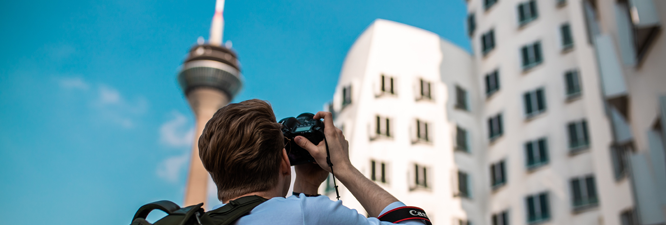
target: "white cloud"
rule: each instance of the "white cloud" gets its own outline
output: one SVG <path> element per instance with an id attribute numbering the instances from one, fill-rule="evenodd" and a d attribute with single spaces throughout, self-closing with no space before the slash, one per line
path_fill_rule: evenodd
<path id="1" fill-rule="evenodd" d="M 125 98 L 117 89 L 105 84 L 92 85 L 88 82 L 80 77 L 55 77 L 56 80 L 61 89 L 76 90 L 80 90 L 96 94 L 87 100 L 90 104 L 93 114 L 95 120 L 105 122 L 109 122 L 126 129 L 133 128 L 140 116 L 144 115 L 148 110 L 149 105 L 147 100 L 141 96 L 134 97 L 130 99 Z M 81 95 L 85 97 L 90 95 Z"/>
<path id="2" fill-rule="evenodd" d="M 156 173 L 157 173 L 157 176 L 167 181 L 172 183 L 176 183 L 179 179 L 182 172 L 187 164 L 189 158 L 188 153 L 190 152 L 185 152 L 184 154 L 167 158 L 158 165 Z"/>
<path id="3" fill-rule="evenodd" d="M 60 87 L 66 89 L 71 89 L 88 90 L 90 87 L 90 85 L 80 77 L 67 77 L 63 78 L 57 78 L 57 81 Z"/>
<path id="4" fill-rule="evenodd" d="M 134 122 L 148 110 L 148 102 L 145 98 L 138 96 L 131 101 L 124 98 L 118 90 L 109 86 L 101 84 L 102 85 L 98 85 L 97 91 L 98 95 L 92 102 L 93 107 L 98 111 L 97 113 L 100 119 L 106 120 L 125 128 L 133 128 L 136 123 Z"/>
<path id="5" fill-rule="evenodd" d="M 116 104 L 121 103 L 121 96 L 119 92 L 115 89 L 102 85 L 101 85 L 99 89 L 99 97 L 98 102 L 102 104 Z"/>
<path id="6" fill-rule="evenodd" d="M 189 123 L 187 118 L 182 114 L 178 112 L 174 111 L 172 114 L 172 119 L 162 124 L 159 131 L 160 135 L 160 142 L 168 146 L 177 148 L 182 147 L 186 147 L 191 146 L 194 138 L 194 127 Z"/>

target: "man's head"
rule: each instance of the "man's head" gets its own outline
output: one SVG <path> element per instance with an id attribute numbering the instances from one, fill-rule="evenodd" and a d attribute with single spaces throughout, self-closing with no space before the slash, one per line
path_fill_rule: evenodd
<path id="1" fill-rule="evenodd" d="M 270 190 L 278 185 L 281 164 L 283 160 L 284 142 L 280 124 L 277 122 L 271 106 L 262 100 L 254 99 L 228 105 L 218 110 L 207 123 L 199 139 L 199 155 L 204 166 L 211 175 L 218 188 L 218 198 L 224 202 L 228 200 L 245 194 Z"/>

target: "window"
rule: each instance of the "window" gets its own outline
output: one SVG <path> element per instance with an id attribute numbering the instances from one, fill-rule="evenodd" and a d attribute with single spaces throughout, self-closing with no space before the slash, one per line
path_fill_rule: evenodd
<path id="1" fill-rule="evenodd" d="M 519 22 L 520 26 L 523 26 L 528 23 L 538 18 L 538 12 L 536 2 L 535 0 L 530 0 L 530 1 L 518 4 L 518 14 Z"/>
<path id="2" fill-rule="evenodd" d="M 489 139 L 493 140 L 499 137 L 503 134 L 503 127 L 502 123 L 503 123 L 502 119 L 502 115 L 501 113 L 488 119 Z"/>
<path id="3" fill-rule="evenodd" d="M 490 169 L 491 181 L 491 187 L 494 189 L 504 185 L 506 182 L 505 162 L 506 161 L 502 160 L 498 162 L 491 165 Z"/>
<path id="4" fill-rule="evenodd" d="M 388 183 L 387 178 L 386 163 L 382 162 L 378 162 L 374 160 L 371 160 L 371 174 L 370 176 L 371 180 L 383 183 Z"/>
<path id="5" fill-rule="evenodd" d="M 613 165 L 613 169 L 616 180 L 619 180 L 625 176 L 627 172 L 628 165 L 628 161 L 627 157 L 630 150 L 628 147 L 615 145 L 610 148 Z"/>
<path id="6" fill-rule="evenodd" d="M 344 108 L 346 106 L 351 104 L 352 102 L 352 86 L 350 85 L 343 87 L 342 98 L 342 108 Z"/>
<path id="7" fill-rule="evenodd" d="M 415 164 L 414 165 L 414 183 L 412 189 L 413 190 L 420 187 L 423 188 L 428 188 L 427 171 L 427 167 L 421 165 Z"/>
<path id="8" fill-rule="evenodd" d="M 467 98 L 467 94 L 466 90 L 465 90 L 459 86 L 456 86 L 456 101 L 455 108 L 456 108 L 464 110 L 468 110 Z"/>
<path id="9" fill-rule="evenodd" d="M 549 205 L 548 200 L 548 196 L 546 192 L 528 196 L 526 199 L 527 209 L 528 210 L 527 215 L 528 215 L 527 222 L 530 223 L 535 223 L 544 221 L 550 219 Z"/>
<path id="10" fill-rule="evenodd" d="M 417 119 L 416 122 L 416 135 L 417 139 L 416 142 L 429 142 L 428 123 L 424 121 Z"/>
<path id="11" fill-rule="evenodd" d="M 574 212 L 575 211 L 585 208 L 593 207 L 598 205 L 598 200 L 596 192 L 595 181 L 593 175 L 589 175 L 585 177 L 574 178 L 570 181 L 572 193 L 572 200 Z"/>
<path id="12" fill-rule="evenodd" d="M 420 79 L 420 95 L 418 99 L 416 100 L 427 99 L 432 99 L 431 92 L 431 83 L 422 79 Z"/>
<path id="13" fill-rule="evenodd" d="M 458 222 L 454 222 L 454 224 L 461 225 L 471 225 L 472 223 L 468 220 L 460 219 L 455 220 Z"/>
<path id="14" fill-rule="evenodd" d="M 467 134 L 468 136 L 467 131 L 459 126 L 456 126 L 456 150 L 464 151 L 465 152 L 469 152 L 468 139 Z"/>
<path id="15" fill-rule="evenodd" d="M 526 164 L 528 169 L 533 169 L 539 167 L 548 163 L 548 147 L 546 138 L 541 138 L 537 140 L 525 143 Z"/>
<path id="16" fill-rule="evenodd" d="M 335 191 L 335 184 L 333 179 L 334 179 L 332 175 L 330 173 L 326 180 L 325 194 L 326 193 L 330 193 Z"/>
<path id="17" fill-rule="evenodd" d="M 395 94 L 394 87 L 394 78 L 390 76 L 385 76 L 387 75 L 382 74 L 380 80 L 380 90 L 381 94 L 379 95 L 388 94 L 393 95 Z"/>
<path id="18" fill-rule="evenodd" d="M 572 48 L 574 44 L 570 26 L 568 23 L 567 23 L 560 26 L 560 30 L 562 43 L 562 49 L 565 50 Z"/>
<path id="19" fill-rule="evenodd" d="M 492 214 L 492 225 L 509 225 L 508 220 L 508 210 L 507 210 L 494 214 Z"/>
<path id="20" fill-rule="evenodd" d="M 525 113 L 528 118 L 539 114 L 545 111 L 546 107 L 545 96 L 543 88 L 540 88 L 533 91 L 528 92 L 523 94 L 524 101 Z"/>
<path id="21" fill-rule="evenodd" d="M 484 5 L 484 9 L 487 10 L 497 3 L 498 0 L 483 0 Z"/>
<path id="22" fill-rule="evenodd" d="M 457 171 L 458 182 L 457 180 L 458 187 L 457 188 L 458 192 L 456 196 L 460 197 L 469 198 L 471 197 L 470 186 L 470 180 L 469 175 L 465 172 L 461 171 Z"/>
<path id="23" fill-rule="evenodd" d="M 467 18 L 467 26 L 468 35 L 471 37 L 473 34 L 476 28 L 475 14 L 474 13 L 470 13 Z"/>
<path id="24" fill-rule="evenodd" d="M 481 36 L 481 40 L 482 50 L 483 55 L 485 55 L 489 52 L 495 48 L 495 43 L 494 30 L 491 29 L 491 30 L 485 33 Z"/>
<path id="25" fill-rule="evenodd" d="M 495 70 L 485 76 L 486 96 L 489 97 L 500 89 L 500 85 L 499 74 L 498 70 Z"/>
<path id="26" fill-rule="evenodd" d="M 579 150 L 580 149 L 587 148 L 589 144 L 589 139 L 586 120 L 582 120 L 580 121 L 572 122 L 568 124 L 569 147 L 571 151 Z"/>
<path id="27" fill-rule="evenodd" d="M 620 214 L 621 224 L 622 225 L 638 225 L 638 224 L 634 215 L 634 214 L 633 210 L 625 210 Z"/>
<path id="28" fill-rule="evenodd" d="M 581 86 L 577 70 L 570 70 L 565 73 L 566 94 L 568 99 L 569 98 L 574 97 L 580 95 L 581 91 Z"/>
<path id="29" fill-rule="evenodd" d="M 387 137 L 391 137 L 391 131 L 390 126 L 391 128 L 390 118 L 386 117 L 383 117 L 379 115 L 375 115 L 375 135 L 373 139 L 382 136 Z"/>
<path id="30" fill-rule="evenodd" d="M 543 62 L 542 61 L 542 54 L 541 45 L 539 41 L 526 45 L 521 48 L 522 61 L 522 65 L 524 71 L 538 65 Z"/>

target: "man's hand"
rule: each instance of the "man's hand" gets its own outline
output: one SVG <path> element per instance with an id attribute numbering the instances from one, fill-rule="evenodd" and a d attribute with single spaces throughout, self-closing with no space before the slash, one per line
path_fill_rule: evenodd
<path id="1" fill-rule="evenodd" d="M 382 210 L 390 204 L 398 200 L 375 183 L 367 178 L 352 165 L 349 159 L 348 143 L 345 139 L 342 131 L 336 128 L 333 124 L 331 112 L 318 112 L 313 119 L 319 119 L 323 118 L 325 126 L 324 132 L 328 146 L 330 155 L 330 159 L 334 167 L 335 175 L 356 198 L 366 210 L 370 216 L 377 217 Z M 295 142 L 300 146 L 307 150 L 314 158 L 320 167 L 330 172 L 331 168 L 327 162 L 327 151 L 325 141 L 322 141 L 316 145 L 305 138 L 300 136 L 295 138 Z"/>
<path id="2" fill-rule="evenodd" d="M 323 118 L 325 127 L 324 132 L 326 139 L 315 145 L 305 138 L 300 136 L 295 137 L 295 142 L 309 152 L 319 165 L 319 166 L 330 173 L 331 169 L 326 160 L 327 156 L 326 142 L 327 142 L 330 154 L 330 159 L 335 168 L 336 172 L 344 172 L 353 167 L 349 159 L 348 143 L 343 134 L 342 131 L 334 126 L 331 112 L 318 112 L 314 117 L 314 119 L 319 119 Z"/>
<path id="3" fill-rule="evenodd" d="M 316 195 L 319 187 L 321 183 L 325 181 L 329 173 L 314 163 L 308 163 L 306 164 L 296 165 L 295 168 L 296 173 L 296 177 L 294 185 L 294 192 L 301 193 L 308 195 Z"/>

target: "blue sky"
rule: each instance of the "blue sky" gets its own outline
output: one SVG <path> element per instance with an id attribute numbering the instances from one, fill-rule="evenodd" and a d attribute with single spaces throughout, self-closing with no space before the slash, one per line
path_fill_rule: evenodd
<path id="1" fill-rule="evenodd" d="M 135 210 L 144 203 L 165 198 L 182 203 L 193 121 L 192 114 L 175 79 L 177 71 L 188 50 L 200 36 L 207 38 L 215 1 L 153 0 L 37 1 L 0 1 L 0 181 L 1 217 L 6 224 L 91 224 L 128 224 Z M 278 119 L 308 111 L 318 111 L 331 99 L 345 55 L 357 37 L 377 18 L 391 20 L 426 29 L 468 50 L 470 45 L 464 31 L 465 9 L 464 0 L 380 1 L 273 1 L 227 0 L 224 14 L 226 23 L 224 40 L 231 40 L 241 60 L 245 84 L 244 88 L 234 101 L 256 98 L 268 100 L 272 103 Z"/>

